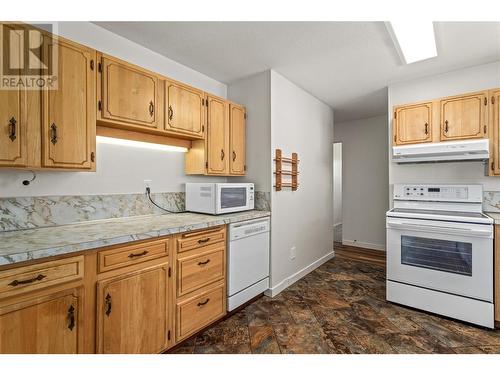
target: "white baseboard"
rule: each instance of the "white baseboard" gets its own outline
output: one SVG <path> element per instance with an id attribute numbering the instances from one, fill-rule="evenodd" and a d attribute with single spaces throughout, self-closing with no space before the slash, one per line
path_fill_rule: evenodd
<path id="1" fill-rule="evenodd" d="M 354 240 L 342 239 L 342 244 L 345 245 L 370 249 L 382 251 L 386 251 L 385 245 L 363 242 Z"/>
<path id="2" fill-rule="evenodd" d="M 289 286 L 294 283 L 326 262 L 334 257 L 335 253 L 332 251 L 297 272 L 289 277 L 282 281 L 274 287 L 268 289 L 265 293 L 266 296 L 274 297 L 284 290 Z"/>

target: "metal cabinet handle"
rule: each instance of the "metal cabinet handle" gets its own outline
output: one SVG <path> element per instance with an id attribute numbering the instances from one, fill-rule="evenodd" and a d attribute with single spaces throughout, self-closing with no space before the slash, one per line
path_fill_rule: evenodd
<path id="1" fill-rule="evenodd" d="M 149 111 L 151 118 L 154 114 L 154 105 L 153 101 L 150 101 L 149 106 Z"/>
<path id="2" fill-rule="evenodd" d="M 198 306 L 202 306 L 207 304 L 210 300 L 208 297 L 204 302 L 200 302 L 196 305 Z"/>
<path id="3" fill-rule="evenodd" d="M 75 325 L 75 309 L 73 305 L 70 305 L 69 309 L 68 310 L 68 317 L 69 323 L 68 328 L 71 332 L 74 329 Z"/>
<path id="4" fill-rule="evenodd" d="M 127 256 L 130 258 L 138 257 L 143 256 L 148 254 L 148 251 L 144 250 L 146 251 L 144 251 L 140 253 L 131 253 Z"/>
<path id="5" fill-rule="evenodd" d="M 428 123 L 425 123 L 425 131 L 424 129 L 426 136 L 428 133 Z"/>
<path id="6" fill-rule="evenodd" d="M 208 238 L 198 240 L 199 245 L 200 244 L 208 242 L 210 239 L 210 237 L 206 237 Z"/>
<path id="7" fill-rule="evenodd" d="M 233 163 L 236 159 L 236 153 L 233 149 L 232 156 Z"/>
<path id="8" fill-rule="evenodd" d="M 172 120 L 173 118 L 173 110 L 171 105 L 169 105 L 168 112 L 168 116 L 169 120 Z"/>
<path id="9" fill-rule="evenodd" d="M 16 287 L 14 286 L 29 284 L 38 281 L 40 281 L 47 277 L 47 276 L 42 274 L 38 274 L 37 276 L 31 279 L 18 281 L 20 280 L 14 280 L 7 285 L 13 286 Z"/>
<path id="10" fill-rule="evenodd" d="M 445 129 L 444 130 L 446 134 L 449 130 L 449 127 L 447 119 L 445 122 Z"/>
<path id="11" fill-rule="evenodd" d="M 105 313 L 108 317 L 111 313 L 112 309 L 112 299 L 109 293 L 108 293 L 105 298 L 105 305 L 106 309 Z"/>
<path id="12" fill-rule="evenodd" d="M 9 137 L 12 142 L 17 138 L 16 130 L 16 126 L 17 122 L 14 116 L 9 121 Z"/>
<path id="13" fill-rule="evenodd" d="M 221 160 L 223 161 L 225 157 L 225 154 L 223 149 L 221 149 Z"/>
<path id="14" fill-rule="evenodd" d="M 51 133 L 51 143 L 55 145 L 56 144 L 58 139 L 57 134 L 57 125 L 56 127 L 55 123 L 52 123 L 51 127 L 50 125 Z"/>
<path id="15" fill-rule="evenodd" d="M 199 267 L 200 266 L 208 264 L 210 261 L 210 259 L 205 260 L 207 261 L 202 262 L 198 262 Z"/>

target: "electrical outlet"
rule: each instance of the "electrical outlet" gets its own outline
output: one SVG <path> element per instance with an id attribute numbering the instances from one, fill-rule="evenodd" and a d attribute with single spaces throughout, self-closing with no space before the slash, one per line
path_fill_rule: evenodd
<path id="1" fill-rule="evenodd" d="M 296 258 L 296 247 L 294 246 L 293 245 L 290 249 L 290 259 L 293 260 Z"/>
<path id="2" fill-rule="evenodd" d="M 144 186 L 145 190 L 148 188 L 152 189 L 151 188 L 152 180 L 144 180 Z"/>

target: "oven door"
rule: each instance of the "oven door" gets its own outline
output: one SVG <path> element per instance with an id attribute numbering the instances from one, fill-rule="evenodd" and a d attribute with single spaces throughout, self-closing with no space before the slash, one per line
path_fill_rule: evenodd
<path id="1" fill-rule="evenodd" d="M 253 191 L 250 193 L 249 185 L 244 183 L 240 184 L 235 183 L 227 184 L 221 183 L 223 184 L 216 184 L 217 188 L 217 214 L 221 214 L 242 211 L 251 209 L 250 206 L 250 199 L 253 199 Z"/>
<path id="2" fill-rule="evenodd" d="M 493 229 L 492 225 L 387 217 L 387 279 L 390 280 L 490 302 L 493 302 Z"/>

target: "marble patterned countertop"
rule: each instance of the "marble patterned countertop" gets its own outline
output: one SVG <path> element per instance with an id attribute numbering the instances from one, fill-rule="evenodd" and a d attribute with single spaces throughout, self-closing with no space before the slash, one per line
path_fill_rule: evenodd
<path id="1" fill-rule="evenodd" d="M 494 219 L 494 224 L 496 225 L 500 225 L 500 213 L 494 212 L 483 212 L 487 215 L 493 219 Z"/>
<path id="2" fill-rule="evenodd" d="M 249 211 L 215 216 L 191 213 L 135 216 L 131 217 L 89 221 L 73 224 L 33 229 L 0 232 L 0 266 L 14 263 L 94 249 L 106 246 L 125 243 L 133 241 L 147 239 L 226 224 L 270 216 L 270 211 L 255 211 Z"/>

